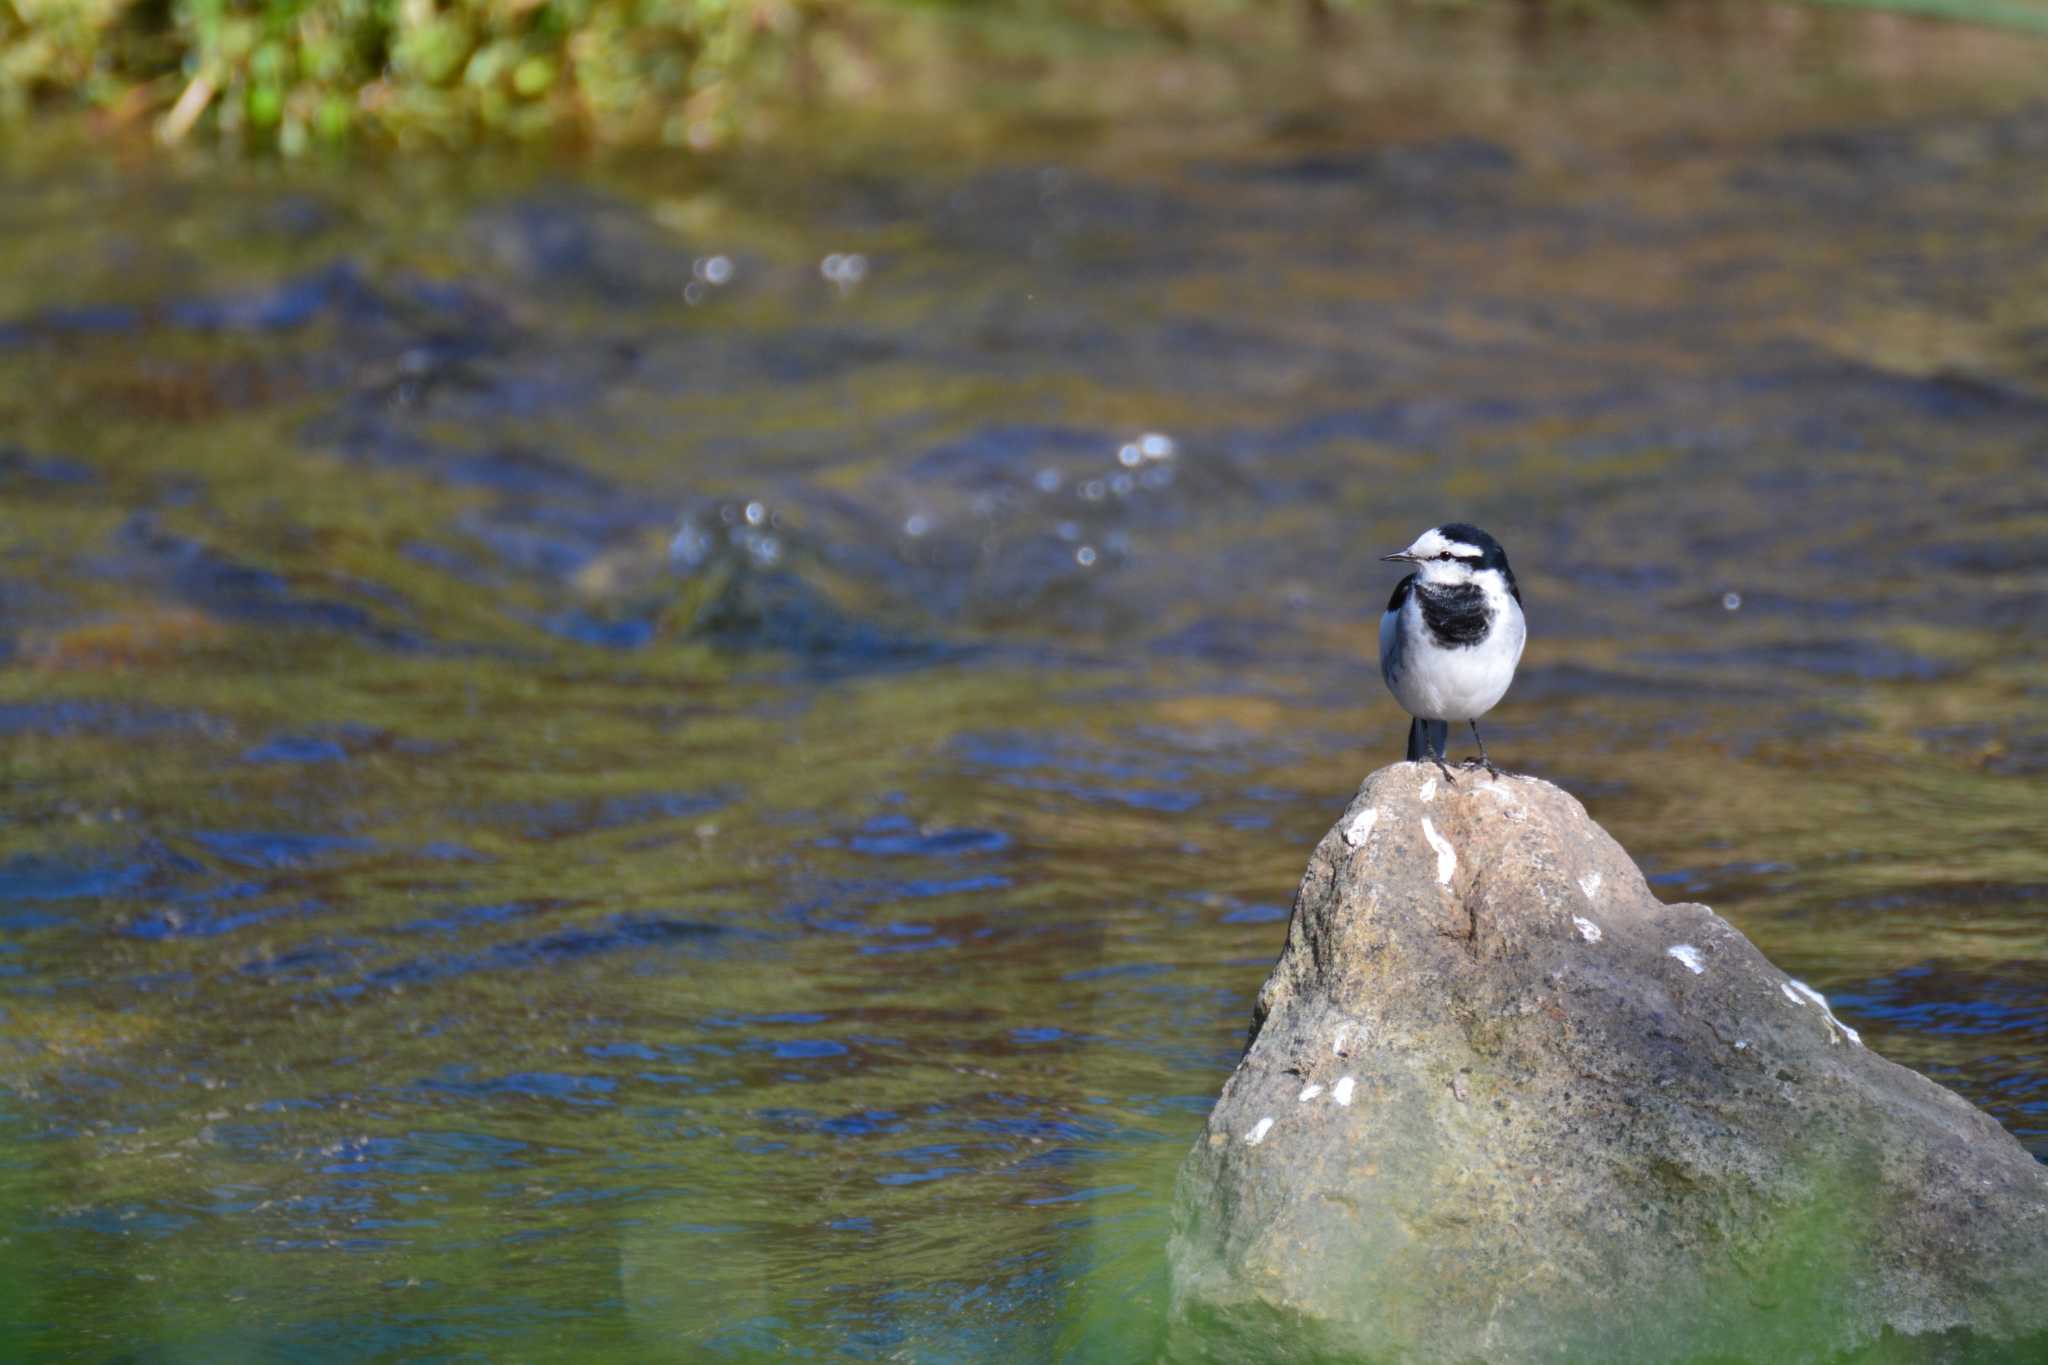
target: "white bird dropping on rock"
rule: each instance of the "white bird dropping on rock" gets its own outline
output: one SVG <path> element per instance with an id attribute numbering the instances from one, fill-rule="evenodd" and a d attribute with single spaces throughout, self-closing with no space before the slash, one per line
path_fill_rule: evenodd
<path id="1" fill-rule="evenodd" d="M 1367 807 L 1351 820 L 1344 829 L 1343 837 L 1347 845 L 1355 848 L 1364 844 L 1369 837 L 1378 819 L 1377 807 Z"/>
<path id="2" fill-rule="evenodd" d="M 1694 974 L 1703 974 L 1706 969 L 1698 950 L 1694 945 L 1681 943 L 1667 948 L 1667 955 L 1677 960 Z"/>
<path id="3" fill-rule="evenodd" d="M 1347 1074 L 1337 1081 L 1332 1092 L 1332 1097 L 1338 1105 L 1348 1107 L 1351 1103 L 1355 1085 L 1355 1078 Z"/>
<path id="4" fill-rule="evenodd" d="M 1245 1143 L 1255 1146 L 1261 1143 L 1273 1126 L 1274 1120 L 1270 1115 L 1261 1118 L 1245 1136 Z"/>
<path id="5" fill-rule="evenodd" d="M 1824 995 L 1798 979 L 1792 979 L 1780 987 L 1784 994 L 1795 1003 L 1810 1003 L 1821 1011 L 1829 1025 L 1857 1046 L 1861 1046 L 1860 1035 L 1856 1030 L 1841 1022 L 1834 1014 Z"/>
<path id="6" fill-rule="evenodd" d="M 1437 833 L 1428 817 L 1424 817 L 1420 823 L 1427 841 L 1436 852 L 1438 860 L 1437 878 L 1440 884 L 1448 886 L 1455 870 L 1457 861 L 1455 853 L 1450 843 Z"/>

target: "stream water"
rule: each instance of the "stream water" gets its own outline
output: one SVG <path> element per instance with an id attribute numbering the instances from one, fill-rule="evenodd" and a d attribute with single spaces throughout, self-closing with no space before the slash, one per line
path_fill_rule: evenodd
<path id="1" fill-rule="evenodd" d="M 1498 761 L 1566 784 L 1638 857 L 1663 897 L 1708 901 L 1891 1057 L 1935 1075 L 2048 1153 L 2048 109 L 1845 119 L 1760 134 L 1284 136 L 1121 149 L 1043 137 L 994 154 L 395 166 L 376 175 L 17 158 L 0 169 L 0 1322 L 9 1357 L 46 1360 L 669 1359 L 1139 1360 L 1158 1325 L 1172 1174 L 1235 1056 L 1307 849 L 1406 733 L 1373 664 L 1392 551 L 1437 520 L 1476 521 L 1507 545 L 1529 606 L 1529 655 L 1486 735 Z"/>

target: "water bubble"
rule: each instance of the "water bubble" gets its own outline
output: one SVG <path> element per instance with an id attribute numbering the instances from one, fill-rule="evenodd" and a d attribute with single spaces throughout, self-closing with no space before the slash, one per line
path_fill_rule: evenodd
<path id="1" fill-rule="evenodd" d="M 1056 469 L 1047 468 L 1039 471 L 1035 476 L 1034 481 L 1035 485 L 1041 492 L 1050 493 L 1057 491 L 1061 485 L 1062 479 L 1060 474 Z"/>
<path id="2" fill-rule="evenodd" d="M 1126 443 L 1118 450 L 1118 462 L 1126 467 L 1135 467 L 1145 458 L 1138 444 L 1134 443 Z"/>
<path id="3" fill-rule="evenodd" d="M 731 504 L 725 504 L 719 508 L 720 521 L 729 526 L 737 524 L 739 517 L 739 509 Z"/>
<path id="4" fill-rule="evenodd" d="M 850 288 L 863 280 L 868 270 L 868 260 L 860 253 L 841 253 L 835 252 L 826 256 L 820 264 L 820 273 L 827 280 L 845 289 Z"/>
<path id="5" fill-rule="evenodd" d="M 1170 436 L 1156 432 L 1148 432 L 1141 436 L 1137 444 L 1144 458 L 1148 460 L 1158 461 L 1172 458 L 1177 452 L 1177 444 Z"/>
<path id="6" fill-rule="evenodd" d="M 686 305 L 695 306 L 702 302 L 706 294 L 706 286 L 700 281 L 693 280 L 684 286 L 683 295 Z"/>
<path id="7" fill-rule="evenodd" d="M 752 558 L 763 567 L 770 567 L 777 563 L 782 556 L 782 546 L 779 538 L 772 535 L 751 535 L 746 539 L 745 547 Z"/>
<path id="8" fill-rule="evenodd" d="M 1109 482 L 1111 492 L 1120 497 L 1126 497 L 1135 489 L 1135 481 L 1130 475 L 1121 473 L 1114 476 Z"/>
<path id="9" fill-rule="evenodd" d="M 1106 490 L 1104 482 L 1099 479 L 1091 479 L 1082 486 L 1080 492 L 1083 499 L 1089 501 L 1099 501 L 1104 497 Z"/>
<path id="10" fill-rule="evenodd" d="M 671 561 L 692 569 L 701 566 L 710 555 L 712 540 L 692 521 L 684 521 L 670 541 L 669 552 Z"/>
<path id="11" fill-rule="evenodd" d="M 915 538 L 924 536 L 930 529 L 931 523 L 929 518 L 922 514 L 913 514 L 906 519 L 903 525 L 903 530 L 906 535 Z"/>
<path id="12" fill-rule="evenodd" d="M 744 510 L 746 520 L 750 526 L 759 527 L 765 523 L 767 516 L 767 509 L 763 503 L 757 500 L 748 502 Z"/>
<path id="13" fill-rule="evenodd" d="M 735 267 L 730 258 L 721 254 L 710 257 L 702 263 L 702 280 L 714 286 L 721 286 L 729 282 L 734 277 Z"/>
<path id="14" fill-rule="evenodd" d="M 1075 552 L 1075 560 L 1082 568 L 1092 567 L 1097 561 L 1097 551 L 1093 546 L 1082 545 Z"/>
<path id="15" fill-rule="evenodd" d="M 1729 590 L 1722 596 L 1722 604 L 1725 610 L 1732 612 L 1739 610 L 1742 604 L 1741 594 Z"/>
<path id="16" fill-rule="evenodd" d="M 1081 533 L 1081 529 L 1077 521 L 1060 521 L 1055 528 L 1056 534 L 1062 539 L 1070 542 L 1077 541 Z"/>

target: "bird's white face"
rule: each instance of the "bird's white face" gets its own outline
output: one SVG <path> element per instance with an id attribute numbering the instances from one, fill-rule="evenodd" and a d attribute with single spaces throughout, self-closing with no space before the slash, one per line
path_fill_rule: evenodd
<path id="1" fill-rule="evenodd" d="M 1398 558 L 1413 562 L 1420 581 L 1433 586 L 1453 586 L 1471 583 L 1484 557 L 1484 551 L 1478 547 L 1446 536 L 1437 528 L 1431 528 L 1415 540 Z"/>

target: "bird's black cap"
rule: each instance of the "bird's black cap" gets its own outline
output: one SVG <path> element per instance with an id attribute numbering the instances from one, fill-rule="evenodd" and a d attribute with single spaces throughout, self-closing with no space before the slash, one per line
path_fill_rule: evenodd
<path id="1" fill-rule="evenodd" d="M 1467 523 L 1447 523 L 1436 528 L 1441 535 L 1448 539 L 1471 545 L 1483 552 L 1482 566 L 1503 567 L 1506 563 L 1505 552 L 1498 542 L 1486 531 Z"/>
<path id="2" fill-rule="evenodd" d="M 1448 539 L 1470 545 L 1482 552 L 1478 568 L 1497 568 L 1505 579 L 1507 587 L 1517 602 L 1521 602 L 1521 595 L 1503 547 L 1486 531 L 1467 523 L 1447 523 L 1436 528 L 1441 535 Z"/>

